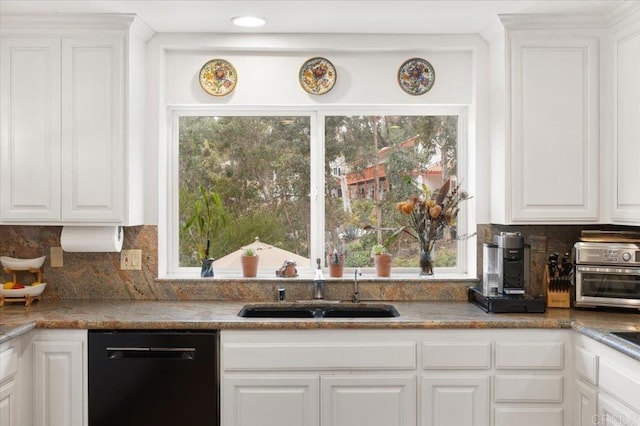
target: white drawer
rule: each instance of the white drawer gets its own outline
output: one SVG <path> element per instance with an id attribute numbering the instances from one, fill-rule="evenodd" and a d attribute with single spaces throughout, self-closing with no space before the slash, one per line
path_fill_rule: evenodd
<path id="1" fill-rule="evenodd" d="M 563 369 L 563 364 L 564 348 L 562 342 L 496 342 L 496 369 Z"/>
<path id="2" fill-rule="evenodd" d="M 441 343 L 427 342 L 423 342 L 422 349 L 422 365 L 424 369 L 489 369 L 491 366 L 491 342 L 445 342 Z"/>
<path id="3" fill-rule="evenodd" d="M 0 382 L 13 375 L 17 372 L 18 360 L 18 356 L 16 348 L 12 347 L 8 347 L 0 352 Z"/>
<path id="4" fill-rule="evenodd" d="M 496 375 L 495 379 L 494 392 L 495 402 L 532 402 L 559 403 L 563 401 L 563 377 L 560 375 L 539 375 L 527 374 L 525 375 Z"/>
<path id="5" fill-rule="evenodd" d="M 322 343 L 287 343 L 224 343 L 222 350 L 223 367 L 225 371 L 268 370 L 312 370 L 339 369 L 362 370 L 366 369 L 395 370 L 413 370 L 417 368 L 416 351 L 416 342 L 367 343 L 363 342 L 354 343 L 332 342 Z"/>
<path id="6" fill-rule="evenodd" d="M 560 426 L 564 425 L 563 418 L 563 408 L 522 408 L 500 407 L 495 409 L 495 426 L 512 426 L 516 425 L 521 426 Z"/>
<path id="7" fill-rule="evenodd" d="M 640 410 L 640 371 L 628 371 L 617 368 L 606 360 L 601 359 L 599 369 L 599 388 L 607 391 L 629 405 L 635 410 Z"/>
<path id="8" fill-rule="evenodd" d="M 596 386 L 598 382 L 598 356 L 579 346 L 576 346 L 574 356 L 575 373 L 586 381 Z"/>

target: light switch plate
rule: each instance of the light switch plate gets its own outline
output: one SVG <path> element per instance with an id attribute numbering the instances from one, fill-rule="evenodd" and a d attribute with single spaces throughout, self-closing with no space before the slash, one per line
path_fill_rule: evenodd
<path id="1" fill-rule="evenodd" d="M 121 250 L 121 270 L 141 270 L 142 250 L 138 249 L 132 249 L 128 250 Z"/>
<path id="2" fill-rule="evenodd" d="M 53 268 L 59 268 L 63 267 L 63 251 L 61 247 L 50 247 L 50 266 Z"/>

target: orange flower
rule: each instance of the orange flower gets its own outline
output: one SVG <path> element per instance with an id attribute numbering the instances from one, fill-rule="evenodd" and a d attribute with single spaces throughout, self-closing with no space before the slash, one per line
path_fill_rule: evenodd
<path id="1" fill-rule="evenodd" d="M 439 217 L 442 211 L 442 207 L 439 205 L 435 205 L 429 209 L 429 214 L 431 218 L 436 219 Z"/>
<path id="2" fill-rule="evenodd" d="M 396 206 L 397 210 L 398 210 L 404 214 L 408 215 L 412 213 L 415 207 L 415 202 L 414 198 L 404 202 L 398 202 Z"/>

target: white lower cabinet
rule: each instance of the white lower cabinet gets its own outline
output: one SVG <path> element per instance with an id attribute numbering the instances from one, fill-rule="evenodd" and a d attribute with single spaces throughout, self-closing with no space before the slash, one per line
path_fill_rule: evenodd
<path id="1" fill-rule="evenodd" d="M 593 424 L 597 424 L 611 426 L 636 426 L 640 425 L 640 412 L 635 411 L 610 396 L 602 393 L 598 395 L 598 414 Z"/>
<path id="2" fill-rule="evenodd" d="M 238 376 L 225 377 L 223 385 L 224 390 L 221 394 L 222 407 L 234 407 L 224 412 L 225 419 L 224 424 L 240 426 L 253 426 L 257 425 L 266 426 L 318 426 L 319 416 L 319 379 L 317 375 L 304 375 L 300 376 L 274 375 L 268 376 L 254 374 Z"/>
<path id="3" fill-rule="evenodd" d="M 512 407 L 500 406 L 495 409 L 495 413 L 494 426 L 524 426 L 557 425 L 564 425 L 563 420 L 563 409 L 559 407 Z"/>
<path id="4" fill-rule="evenodd" d="M 368 374 L 364 375 L 347 375 L 321 376 L 320 420 L 322 426 L 411 426 L 416 424 L 416 378 L 412 375 L 383 375 Z"/>
<path id="5" fill-rule="evenodd" d="M 35 426 L 83 426 L 87 424 L 86 416 L 87 376 L 87 330 L 36 330 L 32 333 L 25 359 L 31 362 L 33 388 L 31 409 L 33 418 L 31 424 Z"/>
<path id="6" fill-rule="evenodd" d="M 437 426 L 536 425 L 571 426 L 571 414 L 565 370 L 570 363 L 569 331 L 563 330 L 222 330 L 221 335 L 221 422 L 223 426 L 281 425 L 312 426 Z M 496 359 L 501 362 L 502 369 L 497 368 Z"/>
<path id="7" fill-rule="evenodd" d="M 484 426 L 489 425 L 490 387 L 490 374 L 476 376 L 472 375 L 450 376 L 422 376 L 422 393 L 421 402 L 422 426 L 455 426 L 459 425 L 478 426 Z"/>
<path id="8" fill-rule="evenodd" d="M 574 426 L 592 426 L 597 424 L 597 399 L 598 395 L 595 387 L 586 383 L 581 380 L 576 379 L 574 386 L 573 405 Z"/>
<path id="9" fill-rule="evenodd" d="M 573 391 L 575 426 L 593 425 L 616 426 L 640 426 L 640 362 L 594 340 L 578 334 L 574 334 L 575 359 L 574 368 L 576 379 Z"/>
<path id="10" fill-rule="evenodd" d="M 0 425 L 5 426 L 16 426 L 23 423 L 19 421 L 19 382 L 21 378 L 19 368 L 20 362 L 19 358 L 20 350 L 20 339 L 14 339 L 6 343 L 0 344 Z"/>

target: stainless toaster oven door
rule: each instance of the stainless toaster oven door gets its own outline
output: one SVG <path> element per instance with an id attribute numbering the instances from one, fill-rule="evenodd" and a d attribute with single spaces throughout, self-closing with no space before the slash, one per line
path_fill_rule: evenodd
<path id="1" fill-rule="evenodd" d="M 577 265 L 576 268 L 576 306 L 601 306 L 640 307 L 640 268 L 625 268 Z"/>

